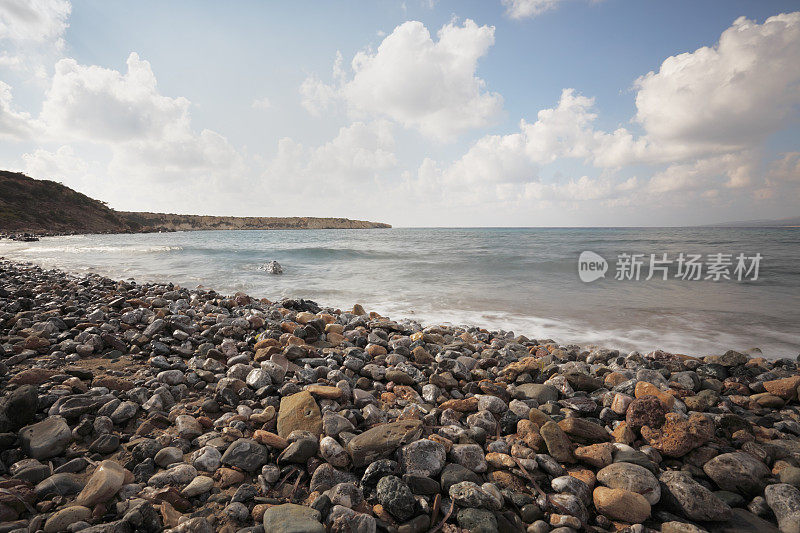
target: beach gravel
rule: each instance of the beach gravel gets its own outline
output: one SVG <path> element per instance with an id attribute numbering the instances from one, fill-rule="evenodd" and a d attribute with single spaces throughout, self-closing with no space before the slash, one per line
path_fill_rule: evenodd
<path id="1" fill-rule="evenodd" d="M 335 309 L 302 299 L 270 300 L 172 284 L 112 280 L 92 274 L 80 276 L 0 259 L 0 532 L 121 532 L 330 533 L 500 532 L 525 533 L 754 531 L 800 533 L 800 373 L 797 360 L 772 360 L 729 349 L 716 354 L 631 353 L 467 326 L 427 325 L 385 317 L 361 307 Z"/>

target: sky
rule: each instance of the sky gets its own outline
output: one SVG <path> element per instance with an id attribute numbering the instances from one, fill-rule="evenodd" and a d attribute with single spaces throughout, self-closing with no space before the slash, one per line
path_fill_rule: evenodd
<path id="1" fill-rule="evenodd" d="M 676 0 L 393 0 L 322 2 L 285 2 L 0 0 L 0 168 L 58 181 L 121 210 L 241 216 L 330 216 L 379 221 L 401 226 L 673 226 L 800 216 L 800 14 L 798 1 Z"/>

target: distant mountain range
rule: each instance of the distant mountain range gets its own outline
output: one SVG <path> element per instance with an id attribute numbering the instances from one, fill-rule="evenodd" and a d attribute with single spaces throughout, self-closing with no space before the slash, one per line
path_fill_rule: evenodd
<path id="1" fill-rule="evenodd" d="M 0 171 L 0 233 L 25 233 L 48 234 L 83 233 L 122 233 L 195 230 L 340 229 L 391 228 L 388 224 L 342 218 L 291 217 L 227 217 L 115 211 L 102 202 L 91 198 L 54 181 L 34 179 L 20 173 Z"/>
<path id="2" fill-rule="evenodd" d="M 705 225 L 704 227 L 800 227 L 800 216 L 781 219 L 767 220 L 736 221 L 719 223 Z"/>

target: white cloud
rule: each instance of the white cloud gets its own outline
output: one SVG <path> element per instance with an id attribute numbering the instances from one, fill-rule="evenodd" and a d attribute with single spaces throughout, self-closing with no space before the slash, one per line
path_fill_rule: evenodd
<path id="1" fill-rule="evenodd" d="M 717 45 L 670 57 L 663 62 L 658 72 L 650 72 L 636 81 L 636 120 L 641 123 L 652 143 L 666 147 L 674 147 L 688 154 L 717 153 L 738 150 L 760 142 L 797 118 L 800 105 L 800 12 L 769 17 L 762 25 L 741 16 L 723 33 Z"/>
<path id="2" fill-rule="evenodd" d="M 35 124 L 28 113 L 13 110 L 11 87 L 0 80 L 0 139 L 17 140 L 29 138 L 35 130 Z"/>
<path id="3" fill-rule="evenodd" d="M 63 45 L 62 36 L 67 26 L 67 20 L 71 11 L 71 3 L 66 0 L 0 0 L 0 39 L 6 39 L 20 43 L 29 42 L 34 43 L 57 42 L 59 46 Z"/>
<path id="4" fill-rule="evenodd" d="M 624 126 L 609 132 L 596 128 L 595 100 L 565 88 L 556 107 L 539 111 L 536 122 L 521 121 L 519 131 L 505 135 L 488 135 L 478 139 L 462 157 L 444 166 L 429 159 L 417 171 L 417 181 L 428 180 L 445 188 L 457 185 L 484 186 L 484 193 L 496 190 L 499 183 L 506 187 L 524 183 L 524 196 L 534 199 L 607 199 L 671 194 L 678 202 L 689 191 L 698 197 L 721 198 L 724 190 L 729 195 L 754 193 L 765 198 L 770 187 L 785 190 L 787 180 L 777 177 L 798 175 L 797 158 L 789 154 L 775 164 L 766 179 L 760 173 L 763 143 L 771 135 L 796 122 L 800 113 L 800 13 L 774 16 L 759 24 L 741 17 L 721 35 L 719 44 L 665 59 L 658 72 L 651 72 L 636 81 L 636 119 L 644 131 L 637 136 Z M 599 177 L 568 178 L 559 183 L 540 183 L 541 168 L 569 158 L 599 169 Z M 650 166 L 649 176 L 611 179 L 615 171 L 630 165 Z M 425 190 L 418 182 L 416 189 Z"/>
<path id="5" fill-rule="evenodd" d="M 149 63 L 132 52 L 127 60 L 126 73 L 93 65 L 81 65 L 73 59 L 62 59 L 57 63 L 51 85 L 46 93 L 40 117 L 49 138 L 60 142 L 83 141 L 110 147 L 112 155 L 108 170 L 114 178 L 150 182 L 193 181 L 220 185 L 232 175 L 246 173 L 244 157 L 220 134 L 207 129 L 198 132 L 191 126 L 190 100 L 182 97 L 167 97 L 158 91 L 156 77 Z"/>
<path id="6" fill-rule="evenodd" d="M 417 129 L 427 136 L 442 140 L 448 140 L 463 132 L 488 125 L 498 117 L 502 109 L 502 96 L 487 90 L 485 82 L 476 75 L 477 63 L 494 43 L 494 26 L 479 26 L 469 18 L 460 26 L 453 23 L 443 26 L 437 34 L 438 40 L 434 41 L 426 27 L 419 21 L 404 22 L 381 42 L 376 51 L 366 50 L 357 53 L 351 62 L 352 76 L 348 78 L 335 63 L 334 68 L 334 84 L 328 85 L 311 76 L 301 86 L 304 107 L 318 114 L 325 109 L 337 98 L 343 99 L 351 113 L 357 116 L 373 116 L 389 118 L 409 128 Z"/>
<path id="7" fill-rule="evenodd" d="M 52 135 L 95 141 L 113 142 L 143 140 L 155 138 L 169 138 L 180 135 L 186 131 L 190 123 L 189 112 L 190 102 L 183 97 L 173 98 L 158 93 L 156 78 L 148 62 L 140 59 L 137 53 L 131 53 L 127 60 L 127 72 L 123 74 L 115 70 L 94 66 L 79 65 L 74 59 L 62 59 L 56 64 L 54 77 L 43 104 L 41 117 Z"/>
<path id="8" fill-rule="evenodd" d="M 755 155 L 748 152 L 733 154 L 728 154 L 699 159 L 688 163 L 669 165 L 665 170 L 654 173 L 647 186 L 648 191 L 657 194 L 673 192 L 701 191 L 718 187 L 739 188 L 752 184 L 755 163 Z"/>
<path id="9" fill-rule="evenodd" d="M 256 99 L 252 102 L 251 107 L 258 110 L 268 110 L 272 108 L 272 104 L 268 97 L 264 97 L 259 99 Z"/>
<path id="10" fill-rule="evenodd" d="M 47 67 L 51 65 L 52 58 L 63 50 L 65 45 L 64 34 L 68 25 L 68 20 L 71 10 L 71 4 L 66 0 L 0 0 L 0 49 L 0 68 L 29 72 L 40 81 L 47 77 Z"/>
<path id="11" fill-rule="evenodd" d="M 398 165 L 394 151 L 395 143 L 390 124 L 385 119 L 369 123 L 356 122 L 346 127 L 342 127 L 334 139 L 318 147 L 308 148 L 288 137 L 279 141 L 277 154 L 269 163 L 264 174 L 268 180 L 285 183 L 289 179 L 299 187 L 304 185 L 311 190 L 319 191 L 320 186 L 329 189 L 338 189 L 345 183 L 365 185 L 371 181 L 379 180 L 382 174 Z"/>
<path id="12" fill-rule="evenodd" d="M 506 14 L 513 19 L 520 19 L 534 17 L 547 11 L 555 9 L 563 0 L 502 0 L 503 5 L 506 6 Z"/>
<path id="13" fill-rule="evenodd" d="M 83 159 L 75 155 L 71 146 L 65 145 L 52 152 L 39 148 L 30 153 L 23 154 L 22 158 L 24 163 L 23 171 L 27 175 L 41 179 L 59 180 L 66 176 L 74 177 L 85 175 L 89 168 L 89 164 Z"/>
<path id="14" fill-rule="evenodd" d="M 487 135 L 475 142 L 465 154 L 442 172 L 442 178 L 445 183 L 452 184 L 522 182 L 537 180 L 539 167 L 565 157 L 589 159 L 595 144 L 595 134 L 590 123 L 597 117 L 591 110 L 594 100 L 577 94 L 573 89 L 564 89 L 556 107 L 539 111 L 536 122 L 531 123 L 521 120 L 519 132 L 506 135 Z"/>

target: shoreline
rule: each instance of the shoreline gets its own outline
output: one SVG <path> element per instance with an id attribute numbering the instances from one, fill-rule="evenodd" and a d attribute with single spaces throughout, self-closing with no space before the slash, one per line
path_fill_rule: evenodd
<path id="1" fill-rule="evenodd" d="M 732 531 L 736 527 L 768 532 L 797 521 L 800 504 L 800 375 L 796 361 L 755 358 L 734 351 L 698 358 L 655 351 L 644 355 L 503 335 L 479 328 L 398 322 L 355 308 L 344 312 L 299 299 L 276 302 L 166 284 L 116 281 L 95 274 L 78 275 L 0 259 L 0 442 L 0 519 L 3 531 L 32 530 L 58 531 L 85 521 L 86 531 L 280 531 L 287 522 L 304 531 L 349 531 L 427 531 L 446 519 L 440 531 L 613 531 L 631 527 L 630 531 Z"/>
<path id="2" fill-rule="evenodd" d="M 392 229 L 391 225 L 379 223 L 383 225 L 377 225 L 370 227 L 321 227 L 317 228 L 303 227 L 271 227 L 249 228 L 168 228 L 157 229 L 156 228 L 138 231 L 134 230 L 122 231 L 94 232 L 42 232 L 35 230 L 26 230 L 0 231 L 0 240 L 5 239 L 15 241 L 21 241 L 17 237 L 32 237 L 37 240 L 44 237 L 82 236 L 101 235 L 125 235 L 186 232 L 203 231 L 298 231 L 321 230 L 369 230 Z"/>

